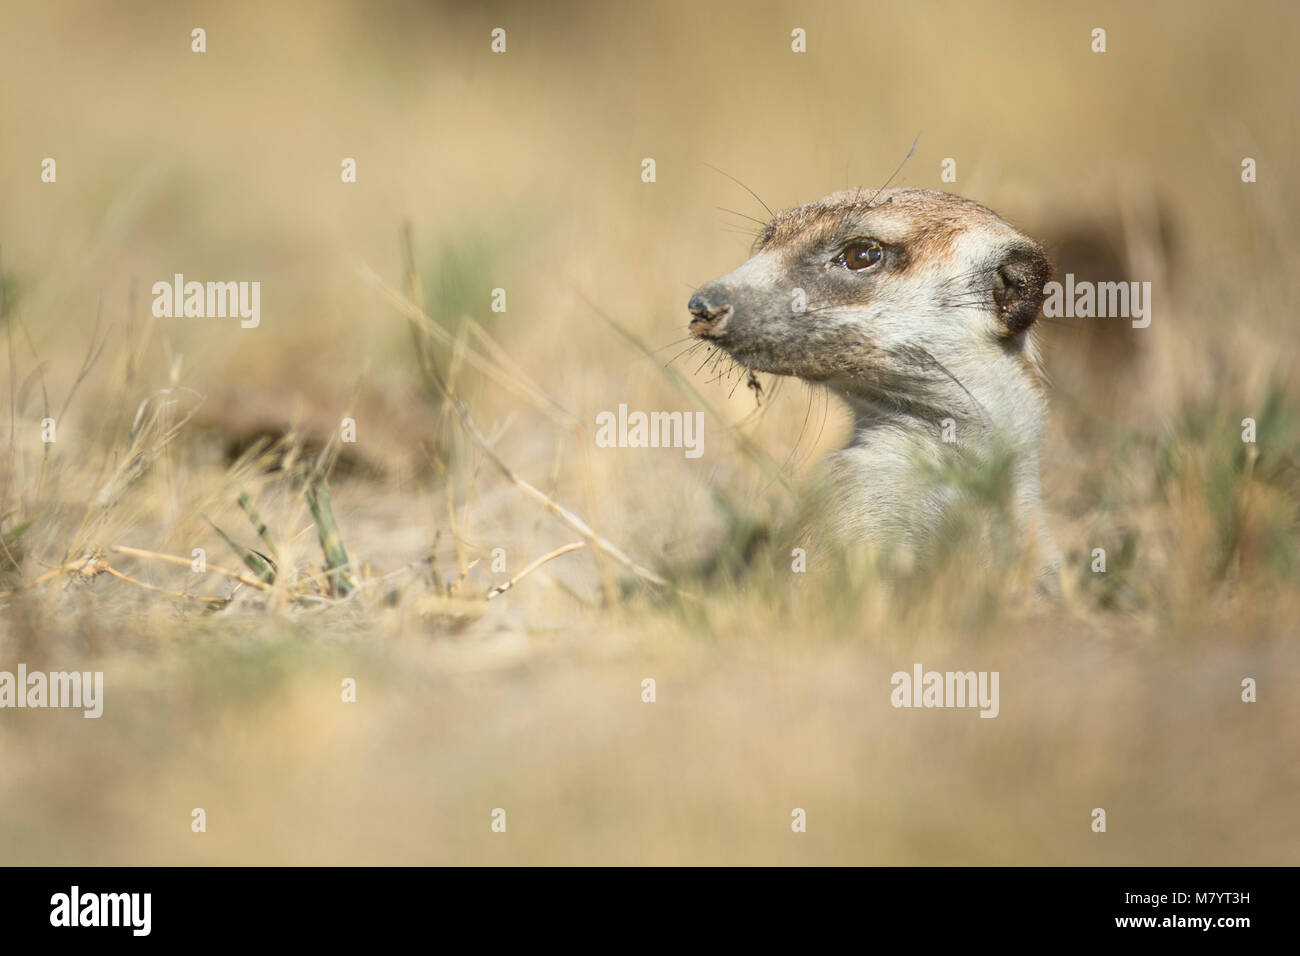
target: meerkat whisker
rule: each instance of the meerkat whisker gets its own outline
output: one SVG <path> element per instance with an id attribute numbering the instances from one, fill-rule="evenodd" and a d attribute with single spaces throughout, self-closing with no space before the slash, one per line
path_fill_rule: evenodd
<path id="1" fill-rule="evenodd" d="M 715 362 L 719 353 L 715 350 L 708 354 L 705 359 L 696 370 L 694 374 L 698 375 L 704 368 L 712 358 Z"/>
<path id="2" fill-rule="evenodd" d="M 767 220 L 762 220 L 744 213 L 726 207 L 718 206 L 714 207 L 720 211 L 741 217 L 757 224 L 761 227 L 767 226 Z"/>
<path id="3" fill-rule="evenodd" d="M 688 335 L 653 350 L 648 354 L 655 355 L 659 353 L 684 342 L 692 340 L 692 336 Z M 699 345 L 699 341 L 696 341 L 695 345 Z"/>
<path id="4" fill-rule="evenodd" d="M 669 367 L 680 358 L 686 355 L 691 355 L 705 344 L 698 341 L 677 354 L 664 365 L 665 369 Z"/>
<path id="5" fill-rule="evenodd" d="M 733 181 L 744 189 L 756 200 L 761 204 L 770 217 L 774 217 L 776 215 L 766 202 L 762 200 L 754 190 L 734 176 L 706 162 L 705 166 Z"/>

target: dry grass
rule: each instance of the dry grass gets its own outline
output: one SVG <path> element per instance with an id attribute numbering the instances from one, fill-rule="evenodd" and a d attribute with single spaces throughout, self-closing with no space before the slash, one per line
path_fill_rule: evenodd
<path id="1" fill-rule="evenodd" d="M 470 12 L 401 4 L 224 5 L 214 10 L 45 4 L 8 12 L 0 47 L 0 292 L 11 425 L 0 480 L 0 668 L 103 670 L 105 715 L 0 710 L 0 861 L 16 863 L 1297 863 L 1300 505 L 1295 170 L 1299 17 L 1286 5 L 1093 4 L 1086 17 L 1027 3 L 700 9 L 506 6 Z M 824 396 L 764 377 L 762 404 L 737 376 L 677 359 L 690 287 L 737 264 L 745 251 L 759 204 L 708 163 L 741 178 L 775 208 L 886 177 L 921 131 L 902 183 L 957 191 L 997 208 L 1086 269 L 1078 237 L 1108 236 L 1093 258 L 1155 283 L 1153 325 L 1139 332 L 1053 322 L 1041 330 L 1056 391 L 1044 465 L 1045 500 L 1068 564 L 1060 603 L 1033 601 L 956 539 L 941 568 L 890 581 L 847 557 L 812 575 L 763 566 L 740 578 L 629 586 L 791 513 L 798 479 L 845 434 L 843 416 Z M 709 409 L 704 456 L 594 446 L 594 417 L 621 402 L 641 409 Z M 1001 716 L 891 708 L 889 674 L 924 666 L 1001 671 Z M 151 318 L 149 286 L 173 275 L 263 282 L 262 323 Z M 488 54 L 488 29 L 507 26 L 509 54 Z M 1111 53 L 1088 53 L 1088 31 L 1105 25 Z M 787 52 L 794 25 L 809 30 L 809 55 Z M 341 157 L 358 158 L 359 183 L 338 183 Z M 194 25 L 208 29 L 208 54 L 187 52 Z M 1244 155 L 1259 159 L 1259 183 L 1238 181 Z M 58 184 L 38 181 L 43 156 L 58 159 Z M 639 182 L 641 157 L 658 159 L 658 183 Z M 1106 835 L 1089 832 L 1090 810 L 1110 811 Z M 1259 703 L 1239 702 L 1245 676 L 1259 680 Z M 945 156 L 958 159 L 957 185 L 938 181 Z M 790 833 L 791 808 L 808 810 L 808 833 Z M 490 832 L 492 808 L 508 810 L 508 834 Z M 190 833 L 191 808 L 207 810 L 208 833 Z M 1257 419 L 1257 444 L 1240 442 L 1242 418 Z M 1088 570 L 1095 547 L 1107 549 L 1107 574 Z M 344 417 L 357 420 L 357 443 L 338 440 Z M 208 574 L 190 571 L 193 548 L 206 550 Z M 40 442 L 43 418 L 57 419 L 57 442 Z M 495 287 L 507 289 L 508 312 L 488 308 Z M 346 677 L 358 680 L 356 704 L 339 700 Z"/>

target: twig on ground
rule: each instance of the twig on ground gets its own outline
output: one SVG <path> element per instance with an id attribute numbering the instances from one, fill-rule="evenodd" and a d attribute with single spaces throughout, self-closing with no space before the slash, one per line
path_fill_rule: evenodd
<path id="1" fill-rule="evenodd" d="M 136 557 L 153 559 L 191 568 L 193 559 L 124 546 L 114 546 L 110 549 L 113 553 L 117 553 Z M 271 591 L 271 586 L 263 581 L 249 577 L 238 572 L 222 568 L 208 563 L 205 571 L 225 576 L 262 591 Z"/>
<path id="2" fill-rule="evenodd" d="M 176 597 L 200 601 L 214 605 L 224 605 L 229 603 L 230 598 L 215 596 L 201 596 L 168 589 L 146 583 L 116 570 L 110 566 L 105 566 L 104 572 L 112 576 L 142 588 Z"/>
<path id="3" fill-rule="evenodd" d="M 487 595 L 487 599 L 489 600 L 507 591 L 529 574 L 547 562 L 562 555 L 586 547 L 586 541 L 575 541 L 560 547 L 534 560 L 516 575 L 505 583 L 492 588 Z"/>

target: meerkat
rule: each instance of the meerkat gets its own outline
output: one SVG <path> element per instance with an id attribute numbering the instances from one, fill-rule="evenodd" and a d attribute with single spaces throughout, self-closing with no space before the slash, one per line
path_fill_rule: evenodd
<path id="1" fill-rule="evenodd" d="M 970 498 L 959 482 L 944 479 L 955 463 L 1001 461 L 1006 479 L 1006 521 L 1045 577 L 1052 574 L 1060 558 L 1043 519 L 1039 483 L 1039 451 L 1046 411 L 1046 384 L 1032 332 L 1052 270 L 1041 246 L 984 206 L 950 194 L 913 188 L 844 191 L 775 215 L 758 236 L 751 258 L 733 271 L 698 288 L 688 302 L 690 334 L 720 348 L 745 369 L 793 377 L 827 388 L 846 402 L 853 415 L 852 439 L 824 462 L 821 527 L 838 540 L 865 540 L 924 556 L 942 525 Z"/>

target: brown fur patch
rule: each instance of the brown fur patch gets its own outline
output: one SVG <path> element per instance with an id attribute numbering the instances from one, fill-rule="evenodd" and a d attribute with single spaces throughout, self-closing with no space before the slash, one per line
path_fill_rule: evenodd
<path id="1" fill-rule="evenodd" d="M 1010 227 L 988 208 L 958 196 L 926 190 L 906 188 L 899 189 L 843 191 L 777 214 L 767 226 L 756 244 L 758 250 L 798 249 L 828 239 L 837 232 L 863 233 L 900 249 L 904 269 L 944 262 L 952 258 L 958 235 L 984 223 L 993 231 L 1010 233 Z"/>

